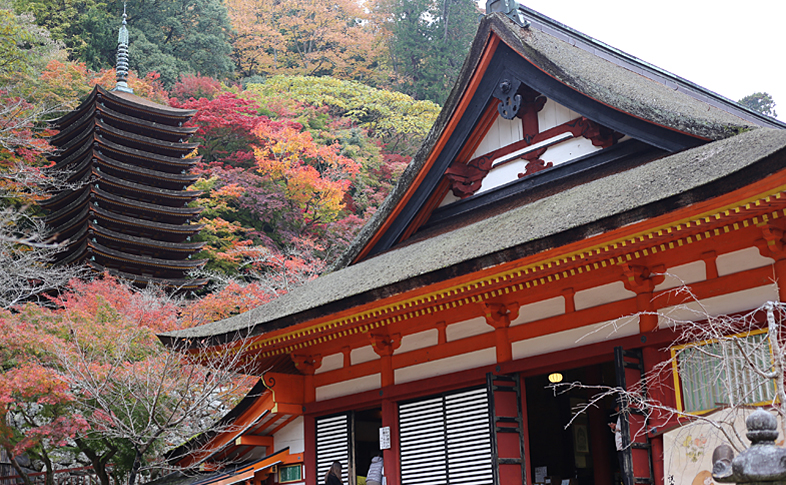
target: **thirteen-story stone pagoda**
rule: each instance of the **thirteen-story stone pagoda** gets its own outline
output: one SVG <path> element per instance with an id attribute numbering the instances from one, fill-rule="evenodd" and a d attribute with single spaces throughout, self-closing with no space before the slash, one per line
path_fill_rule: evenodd
<path id="1" fill-rule="evenodd" d="M 61 171 L 76 187 L 65 190 L 40 203 L 49 213 L 45 219 L 57 242 L 64 244 L 65 249 L 58 256 L 57 264 L 72 264 L 84 261 L 96 272 L 107 272 L 142 285 L 157 284 L 180 289 L 199 288 L 206 280 L 188 278 L 189 272 L 204 265 L 205 260 L 190 259 L 204 244 L 192 240 L 204 225 L 191 223 L 198 218 L 202 208 L 189 206 L 201 193 L 187 188 L 199 177 L 189 172 L 201 157 L 192 155 L 198 144 L 187 141 L 196 128 L 184 126 L 195 112 L 161 105 L 135 95 L 126 82 L 128 37 L 125 16 L 120 30 L 117 67 L 117 85 L 111 92 L 98 85 L 77 109 L 50 123 L 59 133 L 49 140 L 56 149 L 50 159 L 54 164 L 54 170 Z"/>

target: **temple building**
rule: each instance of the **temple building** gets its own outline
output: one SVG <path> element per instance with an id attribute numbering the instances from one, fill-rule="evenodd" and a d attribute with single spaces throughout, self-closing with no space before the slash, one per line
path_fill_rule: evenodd
<path id="1" fill-rule="evenodd" d="M 491 0 L 458 80 L 428 138 L 392 192 L 332 271 L 252 311 L 196 327 L 159 336 L 166 345 L 210 342 L 216 351 L 237 349 L 239 339 L 260 375 L 260 385 L 222 421 L 222 431 L 195 438 L 180 449 L 175 464 L 202 470 L 177 480 L 199 484 L 322 483 L 334 460 L 342 464 L 342 483 L 356 485 L 364 482 L 372 457 L 381 451 L 387 485 L 459 484 L 488 485 L 547 484 L 580 485 L 709 483 L 673 473 L 664 450 L 664 432 L 683 423 L 633 412 L 626 402 L 617 416 L 612 398 L 599 401 L 571 421 L 573 409 L 590 401 L 597 388 L 633 389 L 646 373 L 660 365 L 669 373 L 666 381 L 638 390 L 676 410 L 683 421 L 723 406 L 723 393 L 711 393 L 718 380 L 698 366 L 691 380 L 662 365 L 672 357 L 665 349 L 681 332 L 675 321 L 701 323 L 711 316 L 735 316 L 771 301 L 786 302 L 786 244 L 786 125 L 622 52 L 513 2 Z M 748 403 L 771 401 L 771 388 L 757 383 L 746 397 Z M 586 384 L 555 395 L 548 385 L 559 379 Z M 609 425 L 619 418 L 623 448 L 618 456 Z M 768 328 L 760 312 L 748 317 L 759 333 Z M 674 290 L 688 284 L 693 300 Z"/>
<path id="2" fill-rule="evenodd" d="M 107 272 L 140 285 L 155 284 L 181 289 L 199 288 L 206 280 L 189 278 L 187 273 L 204 265 L 205 260 L 190 259 L 204 244 L 191 240 L 204 226 L 190 223 L 198 219 L 202 208 L 189 206 L 201 193 L 187 189 L 199 177 L 189 172 L 201 157 L 195 155 L 198 143 L 189 143 L 188 139 L 197 129 L 184 126 L 195 112 L 158 104 L 135 95 L 127 83 L 128 63 L 127 55 L 128 37 L 125 14 L 119 37 L 116 87 L 111 92 L 98 85 L 75 110 L 51 122 L 51 127 L 60 131 L 49 141 L 56 151 L 48 158 L 71 187 L 39 203 L 48 213 L 45 219 L 57 242 L 66 246 L 58 255 L 57 264 L 73 264 L 85 262 L 97 272 Z"/>

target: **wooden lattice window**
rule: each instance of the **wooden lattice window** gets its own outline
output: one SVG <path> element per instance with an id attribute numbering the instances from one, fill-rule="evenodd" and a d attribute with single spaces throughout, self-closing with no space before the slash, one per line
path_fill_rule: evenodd
<path id="1" fill-rule="evenodd" d="M 774 381 L 761 376 L 752 369 L 751 362 L 764 371 L 772 371 L 772 356 L 766 329 L 752 332 L 680 346 L 672 348 L 672 365 L 678 410 L 689 413 L 700 413 L 720 407 L 743 404 L 762 404 L 773 400 L 775 393 Z"/>

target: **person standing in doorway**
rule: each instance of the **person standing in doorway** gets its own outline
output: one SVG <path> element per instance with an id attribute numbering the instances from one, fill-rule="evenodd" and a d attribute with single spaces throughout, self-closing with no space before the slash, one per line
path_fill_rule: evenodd
<path id="1" fill-rule="evenodd" d="M 628 474 L 625 470 L 625 459 L 622 435 L 621 418 L 620 407 L 617 403 L 614 408 L 617 415 L 616 423 L 609 423 L 609 426 L 614 433 L 615 437 L 615 444 L 618 460 L 621 479 L 623 485 L 629 485 Z"/>
<path id="2" fill-rule="evenodd" d="M 370 466 L 367 475 L 366 481 L 366 485 L 382 485 L 384 472 L 383 459 L 380 452 L 377 455 L 372 458 Z"/>
<path id="3" fill-rule="evenodd" d="M 342 463 L 339 461 L 334 461 L 331 466 L 328 470 L 325 476 L 325 485 L 343 485 L 342 478 Z"/>

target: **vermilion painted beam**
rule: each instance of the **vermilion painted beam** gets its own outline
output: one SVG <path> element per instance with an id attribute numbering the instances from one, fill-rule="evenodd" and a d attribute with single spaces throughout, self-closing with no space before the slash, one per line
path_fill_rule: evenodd
<path id="1" fill-rule="evenodd" d="M 274 441 L 272 436 L 264 436 L 244 435 L 236 438 L 235 443 L 236 446 L 250 446 L 273 447 Z"/>
<path id="2" fill-rule="evenodd" d="M 508 328 L 510 341 L 515 342 L 608 321 L 637 313 L 636 296 L 628 299 L 601 305 Z M 496 342 L 493 330 L 489 326 L 489 332 L 471 337 L 393 356 L 392 364 L 395 370 L 418 364 L 456 356 L 483 349 L 494 347 Z M 692 284 L 691 288 L 696 298 L 703 299 L 771 284 L 771 270 L 769 266 L 763 267 Z M 379 360 L 365 363 L 320 374 L 315 377 L 316 386 L 323 386 L 381 372 Z M 684 303 L 684 299 L 674 300 L 672 289 L 654 293 L 653 306 L 655 310 Z M 583 346 L 574 350 L 581 354 Z"/>
<path id="3" fill-rule="evenodd" d="M 407 293 L 403 296 L 399 296 L 383 302 L 377 302 L 375 305 L 396 303 L 393 300 L 399 301 L 418 297 L 420 295 L 429 294 L 441 288 L 448 288 L 453 287 L 458 284 L 465 284 L 478 278 L 489 277 L 489 275 L 518 267 L 526 263 L 526 260 L 531 258 L 525 258 L 525 259 L 495 267 L 491 270 L 479 272 L 426 288 Z M 738 215 L 733 212 L 730 215 L 731 220 L 735 219 L 740 220 L 744 218 L 749 218 L 754 215 L 768 213 L 775 209 L 782 207 L 786 204 L 786 200 L 772 198 L 770 202 L 763 204 L 759 207 L 753 204 L 748 205 L 749 209 L 741 210 Z M 683 250 L 688 252 L 695 251 L 700 254 L 700 250 L 706 250 L 706 244 L 688 244 L 678 249 L 670 250 L 665 252 L 659 251 L 655 254 L 642 259 L 641 262 L 649 262 L 650 259 L 654 260 L 664 258 L 677 257 Z M 713 243 L 732 245 L 728 241 L 736 239 L 744 234 L 751 234 L 745 237 L 756 237 L 755 232 L 751 227 L 737 231 L 731 231 L 729 234 L 713 237 Z M 720 222 L 716 222 L 714 218 L 709 222 L 699 227 L 694 227 L 689 231 L 680 231 L 679 236 L 686 236 L 692 233 L 707 230 L 718 224 L 727 224 L 731 222 L 729 218 L 723 218 Z M 611 233 L 615 236 L 614 240 L 618 240 L 621 235 L 626 233 L 633 234 L 641 233 L 642 226 L 635 224 Z M 615 250 L 620 252 L 629 251 L 638 247 L 649 247 L 654 241 L 648 239 L 641 243 L 637 242 L 628 244 L 624 247 L 620 246 Z M 564 250 L 574 249 L 579 250 L 580 247 L 586 247 L 589 240 L 583 240 L 580 245 L 569 245 L 562 247 L 560 253 L 565 254 Z M 570 284 L 574 287 L 592 277 L 591 273 L 597 273 L 593 270 L 588 277 L 570 278 Z M 545 253 L 538 255 L 532 257 L 533 261 L 538 260 L 543 261 L 550 251 Z M 668 231 L 664 231 L 664 235 L 659 237 L 664 240 L 676 237 L 676 234 L 669 235 Z M 605 235 L 591 241 L 596 244 L 598 240 L 606 239 L 611 236 Z M 658 221 L 662 218 L 655 218 L 647 222 L 647 226 L 652 227 L 651 221 Z M 356 314 L 359 310 L 356 308 L 346 314 Z M 530 290 L 522 293 L 528 295 L 535 292 Z M 602 254 L 598 257 L 610 257 L 610 255 Z M 483 289 L 477 291 L 487 291 L 489 287 L 487 286 Z M 702 206 L 702 204 L 696 204 L 690 208 Z M 715 203 L 721 200 L 726 196 L 716 199 Z M 302 324 L 303 327 L 311 326 L 308 324 Z M 570 269 L 568 266 L 564 266 L 564 270 Z M 459 297 L 466 297 L 465 293 Z M 500 285 L 508 284 L 510 283 L 500 283 Z M 668 215 L 674 217 L 674 213 Z M 581 288 L 573 288 L 578 291 Z M 337 313 L 334 317 L 340 317 Z M 743 192 L 738 191 L 738 195 Z M 414 305 L 407 308 L 416 307 Z M 689 247 L 686 251 L 685 246 Z M 694 219 L 697 216 L 693 214 Z M 343 317 L 344 312 L 341 312 Z"/>

